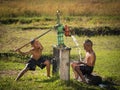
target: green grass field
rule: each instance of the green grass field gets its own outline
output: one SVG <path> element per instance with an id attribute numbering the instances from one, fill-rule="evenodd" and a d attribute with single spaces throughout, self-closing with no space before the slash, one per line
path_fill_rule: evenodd
<path id="1" fill-rule="evenodd" d="M 38 89 L 47 90 L 76 90 L 80 89 L 85 90 L 97 90 L 101 89 L 100 87 L 96 86 L 92 86 L 81 83 L 74 80 L 73 81 L 74 76 L 72 72 L 72 70 L 70 70 L 70 83 L 68 86 L 68 82 L 61 81 L 59 78 L 59 76 L 52 76 L 51 79 L 47 79 L 46 74 L 46 70 L 40 70 L 38 67 L 37 70 L 33 72 L 29 72 L 24 75 L 20 80 L 21 81 L 15 82 L 14 80 L 19 72 L 19 71 L 23 69 L 25 65 L 26 59 L 22 59 L 12 56 L 14 57 L 2 57 L 0 60 L 0 83 L 1 81 L 0 88 L 2 90 L 8 90 L 6 89 L 12 90 L 16 89 L 18 90 L 22 89 L 27 90 L 31 89 L 40 90 Z M 82 37 L 75 36 L 77 39 L 80 45 L 80 47 L 82 50 L 82 57 L 84 57 L 85 53 L 85 52 L 82 45 L 83 41 L 88 38 L 92 40 L 94 44 L 94 49 L 96 53 L 97 57 L 96 65 L 94 69 L 94 72 L 98 74 L 102 77 L 104 81 L 108 81 L 112 83 L 119 84 L 120 84 L 120 70 L 119 72 L 120 65 L 119 67 L 120 59 L 120 44 L 119 40 L 120 36 L 96 36 L 92 37 L 80 36 Z M 6 53 L 15 48 L 19 47 L 29 41 L 30 39 L 36 37 L 46 31 L 44 30 L 22 30 L 20 29 L 16 30 L 16 28 L 12 28 L 7 26 L 1 26 L 0 32 L 1 30 L 0 45 L 1 49 L 0 51 L 1 53 L 6 52 Z M 39 39 L 43 45 L 44 46 L 43 55 L 51 55 L 52 53 L 52 46 L 57 44 L 56 33 L 57 32 L 53 30 L 44 36 Z M 75 45 L 71 37 L 64 37 L 65 43 L 66 45 L 70 47 L 74 47 Z M 78 60 L 78 53 L 75 48 L 72 48 L 70 58 L 72 60 Z M 120 87 L 115 85 L 111 85 L 108 89 L 119 89 Z M 31 48 L 30 45 L 26 47 L 21 50 L 26 51 L 30 49 Z M 105 87 L 104 90 L 106 90 Z"/>
<path id="2" fill-rule="evenodd" d="M 14 53 L 12 50 L 21 46 L 30 41 L 30 40 L 43 33 L 50 28 L 56 26 L 56 11 L 59 10 L 61 11 L 61 23 L 68 26 L 72 28 L 85 28 L 110 27 L 110 31 L 113 28 L 117 28 L 113 30 L 120 30 L 120 0 L 0 0 L 0 53 Z M 84 40 L 89 38 L 93 41 L 94 45 L 94 49 L 96 53 L 97 59 L 96 64 L 94 69 L 94 73 L 98 74 L 103 78 L 103 82 L 109 85 L 107 88 L 100 88 L 99 86 L 89 85 L 79 82 L 74 80 L 74 76 L 71 67 L 70 70 L 70 82 L 60 80 L 59 76 L 52 76 L 49 80 L 46 76 L 46 69 L 41 70 L 37 67 L 35 72 L 30 71 L 27 73 L 17 82 L 14 81 L 18 74 L 24 67 L 27 61 L 26 57 L 22 56 L 19 57 L 15 56 L 0 56 L 0 90 L 120 90 L 120 65 L 119 67 L 120 61 L 120 34 L 116 35 L 112 34 L 113 35 L 97 35 L 89 37 L 83 35 L 79 36 L 75 35 L 80 45 L 83 58 L 85 56 L 85 52 L 82 44 Z M 57 35 L 55 30 L 53 30 L 38 40 L 44 45 L 43 55 L 47 56 L 51 56 L 53 53 L 53 45 L 57 45 Z M 79 58 L 76 48 L 73 48 L 75 45 L 71 37 L 64 37 L 65 45 L 72 48 L 70 54 L 70 60 L 78 60 Z M 30 44 L 22 49 L 22 51 L 26 51 L 31 48 Z M 96 30 L 95 28 L 90 30 Z M 51 67 L 52 68 L 52 64 Z"/>

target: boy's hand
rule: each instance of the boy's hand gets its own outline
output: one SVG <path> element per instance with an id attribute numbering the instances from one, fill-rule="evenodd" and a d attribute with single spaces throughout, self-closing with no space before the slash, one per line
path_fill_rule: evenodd
<path id="1" fill-rule="evenodd" d="M 83 64 L 83 62 L 81 61 L 79 61 L 79 64 Z"/>

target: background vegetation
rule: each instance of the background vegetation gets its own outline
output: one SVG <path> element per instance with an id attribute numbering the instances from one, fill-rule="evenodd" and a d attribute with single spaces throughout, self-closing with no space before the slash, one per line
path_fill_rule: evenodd
<path id="1" fill-rule="evenodd" d="M 120 25 L 119 20 L 120 22 L 120 1 L 118 0 L 59 0 L 34 0 L 1 0 L 0 3 L 0 23 L 7 24 L 15 24 L 16 27 L 20 27 L 22 28 L 26 27 L 37 28 L 48 28 L 51 26 L 55 25 L 56 21 L 56 11 L 59 10 L 61 11 L 61 15 L 62 23 L 66 24 L 72 27 L 85 27 L 83 28 L 92 27 L 108 26 L 111 27 L 119 27 Z M 25 24 L 24 27 L 20 25 L 21 24 Z"/>
<path id="2" fill-rule="evenodd" d="M 56 0 L 34 0 L 11 0 L 1 0 L 0 5 L 1 3 L 0 8 L 1 13 L 0 16 L 3 17 L 12 17 L 25 16 L 29 17 L 34 16 L 54 16 L 56 11 L 58 9 L 62 11 L 62 15 L 65 16 L 77 16 L 84 15 L 82 16 L 97 15 L 111 15 L 113 16 L 118 15 L 120 14 L 119 7 L 120 9 L 119 3 L 120 5 L 120 1 L 118 0 L 87 0 Z"/>

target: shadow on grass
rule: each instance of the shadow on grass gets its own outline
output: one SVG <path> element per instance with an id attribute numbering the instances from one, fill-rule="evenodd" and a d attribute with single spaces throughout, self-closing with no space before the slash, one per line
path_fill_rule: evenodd
<path id="1" fill-rule="evenodd" d="M 70 89 L 79 90 L 102 90 L 100 89 L 105 90 L 118 90 L 117 86 L 118 87 L 120 86 L 116 84 L 115 84 L 112 82 L 108 80 L 103 81 L 102 83 L 103 87 L 102 88 L 99 84 L 98 86 L 96 85 L 91 85 L 80 82 L 77 81 L 72 79 L 69 81 L 60 80 L 60 77 L 58 76 L 52 76 L 54 77 L 39 80 L 35 80 L 35 82 L 40 83 L 52 83 L 50 82 L 54 83 L 55 86 L 53 88 L 57 86 L 62 87 L 64 87 L 64 89 L 68 89 L 72 90 Z"/>
<path id="2" fill-rule="evenodd" d="M 84 84 L 79 82 L 75 80 L 66 81 L 62 80 L 60 80 L 59 76 L 54 76 L 48 79 L 40 80 L 39 81 L 37 80 L 34 82 L 43 83 L 47 83 L 51 82 L 55 83 L 55 85 L 60 87 L 65 86 L 67 88 L 73 88 L 75 90 L 80 90 L 78 89 L 83 90 L 87 90 L 85 89 L 90 90 L 96 90 L 96 88 L 94 89 L 95 88 L 90 88 L 89 85 Z"/>
<path id="3" fill-rule="evenodd" d="M 103 85 L 105 85 L 105 88 L 108 90 L 118 90 L 118 89 L 114 87 L 120 87 L 120 85 L 115 83 L 114 82 L 109 80 L 105 80 L 104 82 L 103 80 Z"/>
<path id="4" fill-rule="evenodd" d="M 35 82 L 40 83 L 50 83 L 50 82 L 54 83 L 55 87 L 57 86 L 61 87 L 65 87 L 63 88 L 65 89 L 69 90 L 67 89 L 74 90 L 72 89 L 77 90 L 119 90 L 114 86 L 118 86 L 117 85 L 112 83 L 112 82 L 107 81 L 103 81 L 103 83 L 101 84 L 105 85 L 105 87 L 101 87 L 96 85 L 91 85 L 80 82 L 77 81 L 72 79 L 73 80 L 68 81 L 60 80 L 59 76 L 54 76 L 52 77 L 48 79 L 48 78 L 40 80 L 35 80 Z M 33 79 L 29 79 L 30 81 Z"/>
<path id="5" fill-rule="evenodd" d="M 99 88 L 96 86 L 92 86 L 85 84 L 81 82 L 79 82 L 75 80 L 71 80 L 69 86 L 70 86 L 76 90 L 95 90 Z"/>
<path id="6" fill-rule="evenodd" d="M 114 86 L 119 86 L 110 82 L 106 82 L 108 81 L 104 82 L 104 85 L 107 85 L 105 87 L 101 87 L 96 85 L 91 85 L 82 83 L 75 80 L 71 80 L 69 86 L 70 86 L 76 90 L 102 90 L 100 89 L 105 90 L 119 90 Z"/>
<path id="7" fill-rule="evenodd" d="M 75 90 L 96 90 L 97 87 L 92 86 L 92 87 L 89 85 L 82 83 L 79 82 L 75 80 L 66 81 L 62 80 L 60 80 L 59 76 L 56 76 L 52 77 L 48 79 L 37 81 L 37 80 L 34 82 L 43 83 L 47 83 L 51 82 L 55 83 L 56 86 L 63 87 L 63 86 L 67 88 L 64 89 L 71 89 L 71 88 Z"/>

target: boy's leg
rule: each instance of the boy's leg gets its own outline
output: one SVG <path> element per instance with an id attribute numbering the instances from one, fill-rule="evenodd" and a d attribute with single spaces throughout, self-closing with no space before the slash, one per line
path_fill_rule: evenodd
<path id="1" fill-rule="evenodd" d="M 73 62 L 72 64 L 71 62 L 71 66 L 73 70 L 75 77 L 76 81 L 77 80 L 79 75 L 78 74 L 75 70 L 75 68 L 77 65 L 77 64 Z"/>
<path id="2" fill-rule="evenodd" d="M 18 75 L 16 79 L 14 80 L 16 81 L 20 79 L 29 69 L 28 67 L 25 67 Z"/>
<path id="3" fill-rule="evenodd" d="M 47 60 L 43 63 L 46 65 L 47 75 L 49 78 L 50 76 L 50 62 L 51 61 Z"/>
<path id="4" fill-rule="evenodd" d="M 81 71 L 79 66 L 77 66 L 76 65 L 75 70 L 81 78 L 83 82 L 87 83 Z"/>

